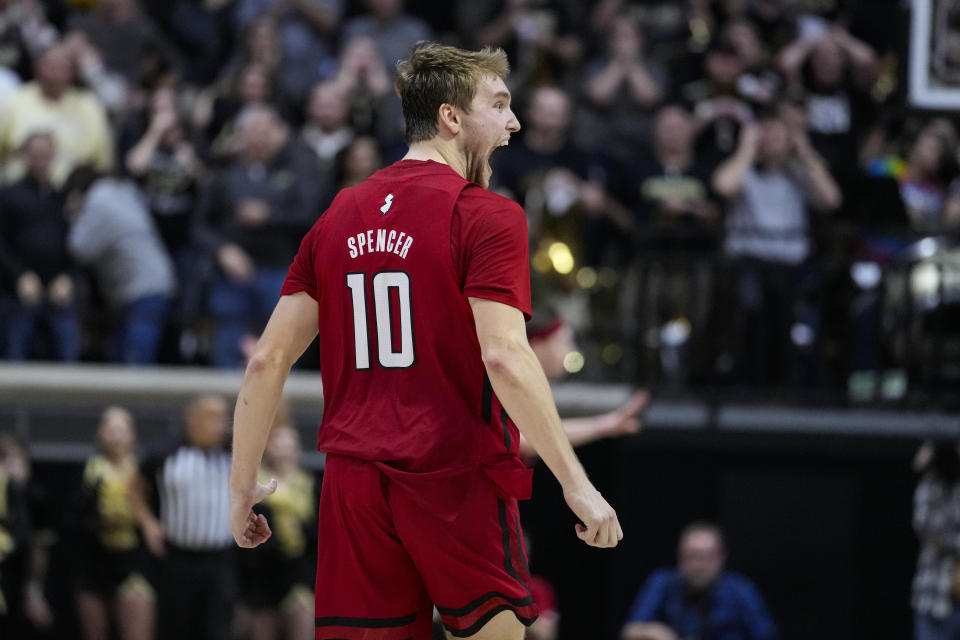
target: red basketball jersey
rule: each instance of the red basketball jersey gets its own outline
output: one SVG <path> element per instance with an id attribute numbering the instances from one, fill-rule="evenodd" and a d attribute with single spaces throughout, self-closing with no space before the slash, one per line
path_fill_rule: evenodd
<path id="1" fill-rule="evenodd" d="M 530 282 L 526 216 L 519 205 L 463 179 L 447 165 L 429 161 L 405 160 L 379 171 L 360 185 L 342 190 L 304 239 L 283 286 L 282 295 L 305 291 L 317 300 L 319 308 L 319 346 L 324 395 L 324 413 L 318 439 L 318 450 L 380 462 L 399 475 L 440 478 L 445 474 L 482 468 L 510 495 L 527 497 L 530 479 L 517 455 L 518 432 L 492 391 L 484 369 L 468 297 L 489 299 L 513 306 L 530 317 Z"/>

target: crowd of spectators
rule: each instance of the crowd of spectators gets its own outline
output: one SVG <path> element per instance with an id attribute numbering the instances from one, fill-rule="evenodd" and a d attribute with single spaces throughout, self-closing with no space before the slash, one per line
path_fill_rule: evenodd
<path id="1" fill-rule="evenodd" d="M 0 278 L 3 358 L 240 365 L 271 309 L 299 239 L 341 188 L 358 182 L 404 153 L 402 115 L 392 88 L 394 65 L 419 40 L 436 39 L 468 47 L 501 46 L 513 65 L 509 83 L 524 130 L 493 157 L 493 188 L 518 199 L 529 215 L 535 298 L 561 312 L 585 342 L 586 375 L 683 385 L 702 383 L 846 385 L 846 372 L 900 366 L 913 347 L 888 336 L 912 290 L 891 299 L 897 257 L 921 236 L 949 234 L 960 222 L 955 121 L 909 109 L 905 95 L 907 37 L 904 5 L 896 0 L 483 0 L 447 3 L 394 0 L 2 0 L 0 17 Z"/>

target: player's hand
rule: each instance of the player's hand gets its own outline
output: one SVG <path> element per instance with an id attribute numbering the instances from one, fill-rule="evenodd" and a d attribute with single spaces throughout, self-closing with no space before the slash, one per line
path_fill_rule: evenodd
<path id="1" fill-rule="evenodd" d="M 253 548 L 265 542 L 272 534 L 265 516 L 253 512 L 252 507 L 267 496 L 273 493 L 277 487 L 277 480 L 272 478 L 268 484 L 262 484 L 258 483 L 252 491 L 241 493 L 232 491 L 230 501 L 230 527 L 237 545 L 243 548 Z"/>
<path id="2" fill-rule="evenodd" d="M 582 524 L 578 523 L 575 528 L 577 536 L 589 546 L 608 548 L 615 547 L 624 536 L 616 514 L 614 510 L 594 487 L 589 483 L 564 491 L 564 497 L 569 507 L 580 520 Z"/>

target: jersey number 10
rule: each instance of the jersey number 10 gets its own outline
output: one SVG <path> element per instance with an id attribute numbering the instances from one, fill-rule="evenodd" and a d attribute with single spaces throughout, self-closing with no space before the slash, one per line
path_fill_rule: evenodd
<path id="1" fill-rule="evenodd" d="M 375 274 L 372 280 L 375 320 L 377 335 L 377 354 L 380 365 L 385 368 L 407 368 L 413 365 L 415 358 L 410 295 L 410 279 L 408 274 L 402 271 L 383 271 Z M 360 370 L 370 369 L 369 333 L 367 323 L 367 299 L 365 282 L 366 274 L 362 272 L 347 273 L 346 279 L 352 298 L 356 368 Z M 390 298 L 390 289 L 396 289 L 398 294 L 400 323 L 400 351 L 395 350 L 393 337 Z"/>

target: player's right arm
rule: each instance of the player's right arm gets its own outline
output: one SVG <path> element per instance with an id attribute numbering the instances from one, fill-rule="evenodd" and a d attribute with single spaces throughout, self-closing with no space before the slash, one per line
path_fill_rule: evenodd
<path id="1" fill-rule="evenodd" d="M 242 547 L 255 547 L 270 537 L 270 530 L 264 516 L 254 514 L 251 507 L 276 489 L 276 479 L 265 485 L 258 483 L 257 475 L 267 438 L 281 399 L 283 387 L 293 365 L 308 347 L 317 333 L 318 307 L 316 300 L 304 291 L 281 297 L 249 361 L 237 400 L 234 417 L 232 461 L 230 483 L 230 526 L 237 544 Z"/>
<path id="2" fill-rule="evenodd" d="M 527 340 L 523 313 L 512 306 L 487 299 L 470 297 L 482 358 L 493 390 L 522 434 L 531 444 L 561 484 L 567 504 L 583 524 L 577 526 L 577 536 L 590 546 L 613 547 L 622 537 L 622 530 L 613 509 L 593 486 L 576 456 L 562 426 L 547 379 Z"/>

